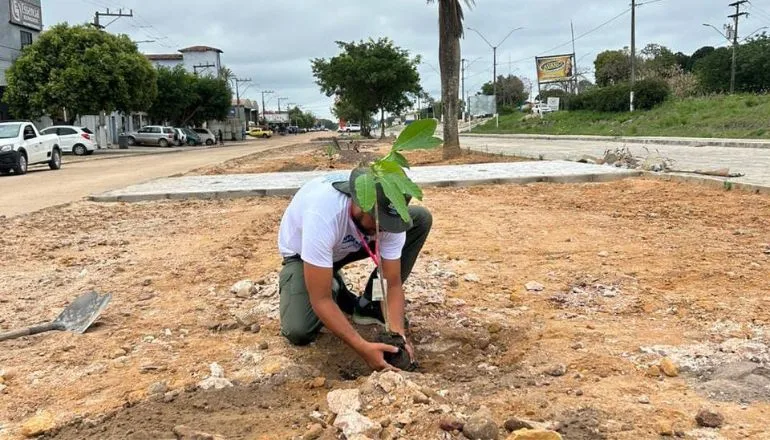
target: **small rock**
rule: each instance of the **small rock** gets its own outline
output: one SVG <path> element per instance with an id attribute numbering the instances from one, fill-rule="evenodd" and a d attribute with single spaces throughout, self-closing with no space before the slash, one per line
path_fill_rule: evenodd
<path id="1" fill-rule="evenodd" d="M 223 378 L 225 377 L 224 370 L 218 363 L 214 362 L 215 363 L 210 364 L 210 377 L 219 378 Z"/>
<path id="2" fill-rule="evenodd" d="M 579 350 L 585 348 L 585 345 L 581 342 L 577 342 L 573 344 L 572 343 L 571 348 L 574 350 Z"/>
<path id="3" fill-rule="evenodd" d="M 534 291 L 539 292 L 544 290 L 545 286 L 542 284 L 538 282 L 534 281 L 529 281 L 531 282 L 526 283 L 525 287 L 527 291 Z"/>
<path id="4" fill-rule="evenodd" d="M 258 323 L 259 319 L 259 315 L 250 310 L 249 312 L 237 314 L 235 315 L 235 319 L 239 325 L 245 328 L 249 328 L 254 325 Z"/>
<path id="5" fill-rule="evenodd" d="M 663 420 L 659 420 L 656 424 L 656 429 L 659 435 L 664 436 L 673 436 L 674 434 L 673 426 L 672 422 Z"/>
<path id="6" fill-rule="evenodd" d="M 724 417 L 719 413 L 715 412 L 705 409 L 701 409 L 696 416 L 696 421 L 700 427 L 715 428 L 720 428 L 724 423 Z"/>
<path id="7" fill-rule="evenodd" d="M 559 364 L 547 370 L 546 373 L 547 374 L 554 377 L 560 377 L 565 375 L 567 371 L 567 367 L 563 364 Z"/>
<path id="8" fill-rule="evenodd" d="M 313 389 L 323 388 L 326 384 L 326 378 L 324 377 L 315 377 L 310 383 L 310 388 Z"/>
<path id="9" fill-rule="evenodd" d="M 353 389 L 337 390 L 332 391 L 327 394 L 327 403 L 329 408 L 333 413 L 338 414 L 346 412 L 357 411 L 361 409 L 360 390 L 356 388 Z"/>
<path id="10" fill-rule="evenodd" d="M 496 440 L 498 437 L 498 428 L 494 421 L 489 418 L 478 415 L 475 415 L 468 420 L 468 422 L 464 424 L 462 431 L 467 438 L 471 440 Z"/>
<path id="11" fill-rule="evenodd" d="M 671 377 L 677 377 L 679 374 L 679 370 L 676 364 L 668 358 L 663 358 L 660 363 L 660 368 L 666 376 Z"/>
<path id="12" fill-rule="evenodd" d="M 254 283 L 249 280 L 244 280 L 234 284 L 229 291 L 234 294 L 239 298 L 245 299 L 250 298 L 252 294 L 256 293 L 256 289 Z"/>
<path id="13" fill-rule="evenodd" d="M 268 350 L 269 346 L 268 342 L 264 341 L 263 341 L 258 345 L 259 350 Z"/>
<path id="14" fill-rule="evenodd" d="M 584 393 L 581 389 L 577 389 L 575 392 L 575 395 L 579 397 L 579 396 L 583 396 L 584 394 Z"/>
<path id="15" fill-rule="evenodd" d="M 181 394 L 181 390 L 174 390 L 172 391 L 166 392 L 163 397 L 163 400 L 165 403 L 169 403 L 173 401 Z"/>
<path id="16" fill-rule="evenodd" d="M 480 277 L 477 275 L 473 273 L 470 273 L 465 275 L 464 280 L 467 282 L 471 282 L 476 283 L 480 282 Z"/>
<path id="17" fill-rule="evenodd" d="M 178 425 L 173 428 L 173 432 L 176 436 L 178 440 L 220 440 L 224 437 L 203 432 L 197 431 L 193 429 L 183 425 Z"/>
<path id="18" fill-rule="evenodd" d="M 146 287 L 151 285 L 152 283 L 153 282 L 151 278 L 145 278 L 142 282 L 142 286 Z"/>
<path id="19" fill-rule="evenodd" d="M 248 329 L 253 333 L 259 333 L 261 330 L 261 325 L 259 324 L 254 324 Z"/>
<path id="20" fill-rule="evenodd" d="M 496 334 L 502 331 L 502 327 L 499 323 L 493 322 L 494 323 L 490 323 L 487 327 L 488 332 L 491 334 Z"/>
<path id="21" fill-rule="evenodd" d="M 214 389 L 218 390 L 226 388 L 233 387 L 232 382 L 225 378 L 221 378 L 209 377 L 209 378 L 202 380 L 198 385 L 200 389 L 207 390 Z"/>
<path id="22" fill-rule="evenodd" d="M 463 421 L 456 417 L 450 416 L 446 416 L 441 419 L 439 424 L 440 428 L 444 431 L 450 432 L 457 431 L 462 431 L 464 426 Z"/>
<path id="23" fill-rule="evenodd" d="M 168 391 L 168 387 L 166 383 L 161 381 L 160 382 L 156 382 L 150 385 L 148 389 L 148 394 L 151 395 L 160 394 L 164 394 Z"/>
<path id="24" fill-rule="evenodd" d="M 650 399 L 647 395 L 643 395 L 638 398 L 638 402 L 642 404 L 650 404 Z"/>
<path id="25" fill-rule="evenodd" d="M 647 376 L 656 378 L 661 376 L 662 373 L 660 367 L 656 365 L 653 365 L 648 368 L 647 367 L 646 374 Z"/>
<path id="26" fill-rule="evenodd" d="M 317 440 L 323 435 L 324 431 L 324 427 L 320 424 L 316 424 L 311 425 L 311 426 L 306 433 L 302 435 L 302 440 Z"/>
<path id="27" fill-rule="evenodd" d="M 0 383 L 0 395 L 3 394 L 5 394 L 5 391 L 8 387 L 2 383 Z"/>
<path id="28" fill-rule="evenodd" d="M 384 391 L 389 394 L 401 387 L 405 385 L 405 378 L 398 373 L 390 371 L 388 371 L 381 374 L 376 380 L 376 382 L 379 386 Z"/>
<path id="29" fill-rule="evenodd" d="M 541 429 L 524 429 L 515 432 L 510 436 L 509 436 L 507 440 L 563 440 L 562 436 L 558 433 L 554 431 Z"/>
<path id="30" fill-rule="evenodd" d="M 514 417 L 509 419 L 504 422 L 504 427 L 508 432 L 512 432 L 517 431 L 523 429 L 533 429 L 534 427 L 529 423 L 520 419 Z"/>
<path id="31" fill-rule="evenodd" d="M 602 258 L 606 258 L 610 256 L 610 253 L 607 251 L 602 251 L 597 254 L 597 255 Z"/>
<path id="32" fill-rule="evenodd" d="M 355 436 L 362 435 L 378 438 L 382 429 L 381 425 L 355 411 L 347 411 L 337 416 L 334 422 L 334 427 L 339 428 L 347 439 Z"/>
<path id="33" fill-rule="evenodd" d="M 43 411 L 24 422 L 21 428 L 21 434 L 26 437 L 36 437 L 50 430 L 54 427 L 54 416 L 50 413 L 46 411 Z"/>
<path id="34" fill-rule="evenodd" d="M 424 393 L 420 392 L 416 392 L 413 396 L 413 402 L 416 404 L 429 404 L 430 402 L 430 398 L 425 395 Z"/>

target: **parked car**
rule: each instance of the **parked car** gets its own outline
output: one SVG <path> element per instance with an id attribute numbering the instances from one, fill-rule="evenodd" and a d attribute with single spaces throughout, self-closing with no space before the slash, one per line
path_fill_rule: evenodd
<path id="1" fill-rule="evenodd" d="M 360 124 L 348 124 L 344 127 L 340 127 L 337 132 L 344 133 L 356 133 L 361 132 L 361 128 Z"/>
<path id="2" fill-rule="evenodd" d="M 181 128 L 174 128 L 174 129 L 176 133 L 176 145 L 178 146 L 182 146 L 187 144 L 187 136 Z"/>
<path id="3" fill-rule="evenodd" d="M 60 142 L 60 146 L 63 153 L 71 153 L 77 156 L 91 155 L 99 148 L 95 141 L 93 132 L 86 127 L 68 126 L 53 126 L 40 131 L 44 135 L 58 135 Z"/>
<path id="4" fill-rule="evenodd" d="M 185 133 L 187 145 L 195 146 L 198 145 L 202 145 L 203 143 L 200 136 L 196 132 L 191 129 L 187 128 L 180 129 Z"/>
<path id="5" fill-rule="evenodd" d="M 290 134 L 297 134 L 301 131 L 300 130 L 298 126 L 288 126 L 287 128 L 287 132 Z"/>
<path id="6" fill-rule="evenodd" d="M 272 130 L 259 128 L 255 128 L 248 132 L 250 136 L 260 138 L 268 138 L 272 137 L 274 133 L 273 132 Z"/>
<path id="7" fill-rule="evenodd" d="M 15 174 L 20 175 L 26 174 L 29 165 L 42 164 L 48 164 L 51 170 L 57 170 L 61 168 L 62 156 L 58 135 L 54 134 L 42 135 L 31 122 L 6 122 L 0 124 L 0 173 L 5 174 L 12 170 Z"/>
<path id="8" fill-rule="evenodd" d="M 155 126 L 146 126 L 135 132 L 129 134 L 128 143 L 130 146 L 139 145 L 157 145 L 161 147 L 167 147 L 171 146 L 176 142 L 177 134 L 173 127 Z"/>
<path id="9" fill-rule="evenodd" d="M 194 128 L 193 131 L 198 134 L 204 144 L 209 146 L 214 144 L 218 141 L 216 135 L 209 130 L 204 128 Z"/>

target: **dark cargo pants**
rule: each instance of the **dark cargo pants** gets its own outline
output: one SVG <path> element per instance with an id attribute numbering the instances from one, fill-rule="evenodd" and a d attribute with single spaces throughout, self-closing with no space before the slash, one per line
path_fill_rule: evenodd
<path id="1" fill-rule="evenodd" d="M 284 258 L 283 267 L 279 276 L 281 334 L 287 338 L 293 345 L 305 345 L 314 341 L 323 325 L 312 309 L 307 288 L 304 277 L 304 264 L 300 256 Z M 406 233 L 406 241 L 402 251 L 401 264 L 401 279 L 404 284 L 409 276 L 432 227 L 432 217 L 429 211 L 422 207 L 410 207 L 409 212 L 414 224 Z M 345 289 L 337 272 L 345 266 L 354 262 L 369 258 L 368 253 L 362 248 L 359 252 L 351 254 L 341 261 L 334 264 L 334 276 L 332 284 L 332 293 L 334 300 L 340 304 L 341 297 L 340 292 Z M 373 282 L 376 273 L 376 269 L 370 277 L 363 295 L 370 300 Z M 375 249 L 372 242 L 370 248 Z"/>

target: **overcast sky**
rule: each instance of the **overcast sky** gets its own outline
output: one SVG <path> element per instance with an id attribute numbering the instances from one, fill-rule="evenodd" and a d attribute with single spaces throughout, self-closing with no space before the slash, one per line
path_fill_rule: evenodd
<path id="1" fill-rule="evenodd" d="M 330 117 L 331 99 L 320 93 L 312 75 L 309 59 L 317 57 L 332 57 L 338 52 L 334 40 L 356 40 L 386 36 L 402 47 L 422 56 L 425 63 L 420 67 L 423 87 L 434 97 L 440 97 L 437 53 L 438 43 L 436 6 L 417 0 L 217 0 L 42 0 L 44 21 L 47 26 L 64 21 L 75 23 L 91 22 L 96 9 L 134 8 L 135 18 L 122 18 L 107 28 L 110 32 L 127 34 L 136 41 L 153 39 L 157 42 L 139 44 L 144 53 L 172 53 L 181 48 L 194 45 L 214 46 L 223 50 L 222 61 L 241 77 L 254 79 L 252 86 L 244 95 L 257 100 L 261 89 L 276 90 L 266 108 L 275 109 L 277 96 L 284 97 L 321 117 Z M 466 11 L 466 25 L 480 31 L 495 45 L 516 27 L 524 28 L 511 36 L 498 50 L 498 74 L 512 74 L 534 79 L 534 55 L 571 53 L 570 20 L 574 22 L 576 38 L 615 18 L 619 17 L 576 41 L 576 50 L 579 70 L 592 69 L 596 53 L 606 49 L 619 49 L 630 45 L 630 0 L 477 0 L 474 8 Z M 721 29 L 731 11 L 727 6 L 729 0 L 658 0 L 642 6 L 637 10 L 637 44 L 640 48 L 650 42 L 666 45 L 674 51 L 689 53 L 704 45 L 723 45 L 725 39 L 701 23 L 710 23 Z M 492 78 L 492 51 L 476 33 L 468 31 L 462 44 L 464 58 L 475 61 L 467 72 L 466 87 L 472 93 Z M 770 0 L 755 0 L 746 8 L 752 15 L 741 23 L 740 34 L 744 36 L 763 26 L 770 26 Z"/>

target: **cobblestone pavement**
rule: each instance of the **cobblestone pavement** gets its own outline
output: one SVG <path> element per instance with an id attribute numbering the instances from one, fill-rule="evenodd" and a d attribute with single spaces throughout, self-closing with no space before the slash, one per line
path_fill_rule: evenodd
<path id="1" fill-rule="evenodd" d="M 345 180 L 350 172 L 293 172 L 237 175 L 193 176 L 163 179 L 91 196 L 91 200 L 99 202 L 132 202 L 168 199 L 209 199 L 279 195 L 291 195 L 310 179 L 325 175 L 332 176 L 338 180 Z M 560 182 L 564 183 L 609 181 L 639 175 L 638 172 L 597 165 L 590 165 L 564 161 L 546 161 L 540 162 L 496 163 L 465 165 L 425 167 L 416 167 L 409 171 L 410 177 L 419 184 L 430 186 L 466 186 L 484 184 L 549 182 Z"/>
<path id="2" fill-rule="evenodd" d="M 546 160 L 578 160 L 585 155 L 602 157 L 606 150 L 627 146 L 635 156 L 646 157 L 649 152 L 660 155 L 674 161 L 674 166 L 679 170 L 709 170 L 723 168 L 729 168 L 732 173 L 745 173 L 745 178 L 730 178 L 732 182 L 751 184 L 770 188 L 770 149 L 758 148 L 717 147 L 709 146 L 699 147 L 675 145 L 662 145 L 650 144 L 646 145 L 593 141 L 555 140 L 543 140 L 511 138 L 500 136 L 488 137 L 464 136 L 461 140 L 463 147 L 479 151 L 533 158 L 542 158 Z"/>

